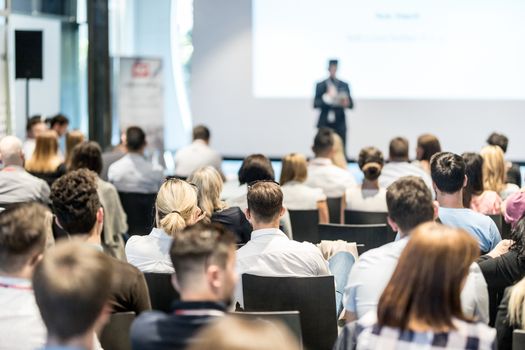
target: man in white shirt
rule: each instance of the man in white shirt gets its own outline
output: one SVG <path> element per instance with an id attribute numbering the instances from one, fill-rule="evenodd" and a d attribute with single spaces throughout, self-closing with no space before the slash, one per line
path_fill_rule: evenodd
<path id="1" fill-rule="evenodd" d="M 162 167 L 153 164 L 144 158 L 144 150 L 147 144 L 144 131 L 140 127 L 133 126 L 126 129 L 126 142 L 127 154 L 123 157 L 111 165 L 108 170 L 108 180 L 116 187 L 119 192 L 136 193 L 156 193 L 160 187 L 163 180 L 163 171 Z"/>
<path id="2" fill-rule="evenodd" d="M 285 211 L 282 205 L 283 195 L 279 185 L 273 182 L 261 181 L 249 186 L 247 195 L 248 205 L 246 215 L 254 230 L 251 235 L 251 240 L 237 251 L 237 272 L 240 276 L 245 273 L 263 276 L 295 276 L 300 277 L 330 275 L 328 264 L 317 247 L 307 242 L 300 243 L 289 239 L 279 228 L 279 221 Z M 240 306 L 243 307 L 242 280 L 241 278 L 236 286 L 235 301 L 239 302 Z"/>
<path id="3" fill-rule="evenodd" d="M 41 115 L 37 115 L 30 118 L 27 123 L 26 128 L 26 133 L 27 137 L 22 146 L 23 151 L 25 159 L 30 159 L 34 151 L 36 144 L 36 139 L 40 134 L 48 129 L 47 125 L 44 121 Z"/>
<path id="4" fill-rule="evenodd" d="M 388 222 L 393 229 L 398 232 L 400 239 L 396 241 L 375 249 L 370 250 L 363 254 L 352 268 L 344 294 L 344 304 L 346 311 L 346 321 L 350 321 L 360 318 L 368 312 L 376 309 L 379 299 L 392 275 L 399 258 L 409 239 L 413 229 L 422 223 L 430 221 L 437 217 L 438 205 L 432 201 L 432 196 L 426 185 L 420 178 L 410 176 L 399 179 L 390 186 L 387 191 Z M 461 294 L 462 309 L 466 316 L 475 317 L 488 324 L 489 317 L 487 284 L 478 265 L 473 263 Z"/>
<path id="5" fill-rule="evenodd" d="M 386 188 L 398 179 L 404 176 L 414 176 L 421 177 L 431 192 L 433 190 L 432 181 L 429 174 L 419 167 L 410 163 L 409 160 L 409 144 L 407 139 L 402 137 L 397 137 L 392 139 L 389 146 L 389 161 L 383 168 L 379 180 L 380 187 Z"/>
<path id="6" fill-rule="evenodd" d="M 212 166 L 221 173 L 222 156 L 216 151 L 209 147 L 210 139 L 210 131 L 205 125 L 199 125 L 193 128 L 193 143 L 180 149 L 175 156 L 175 175 L 186 178 L 190 176 L 194 171 L 202 167 L 208 166 Z"/>
<path id="7" fill-rule="evenodd" d="M 320 128 L 315 137 L 312 149 L 316 157 L 310 161 L 307 171 L 308 173 L 305 184 L 310 187 L 322 189 L 325 195 L 329 198 L 343 197 L 347 188 L 356 185 L 355 179 L 349 171 L 338 167 L 334 165 L 331 159 L 334 152 L 334 145 L 333 130 L 326 128 Z"/>

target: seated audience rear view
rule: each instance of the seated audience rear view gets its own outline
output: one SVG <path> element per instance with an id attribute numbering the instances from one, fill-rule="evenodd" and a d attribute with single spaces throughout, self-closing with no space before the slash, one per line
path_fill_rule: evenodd
<path id="1" fill-rule="evenodd" d="M 66 134 L 66 143 L 65 164 L 67 169 L 70 170 L 71 164 L 72 152 L 75 146 L 84 142 L 85 138 L 82 132 L 78 130 L 72 130 Z"/>
<path id="2" fill-rule="evenodd" d="M 235 271 L 235 261 L 236 249 L 235 236 L 220 226 L 199 223 L 174 234 L 170 255 L 176 272 L 172 279 L 174 287 L 179 291 L 182 300 L 174 303 L 172 312 L 168 314 L 157 311 L 148 312 L 141 315 L 133 322 L 131 330 L 132 349 L 137 350 L 183 350 L 194 341 L 194 336 L 197 331 L 218 317 L 224 315 L 231 301 L 232 295 L 237 279 L 237 275 Z"/>
<path id="3" fill-rule="evenodd" d="M 472 264 L 479 255 L 479 249 L 476 240 L 464 230 L 447 227 L 436 223 L 426 223 L 416 228 L 405 248 L 394 271 L 379 300 L 377 311 L 370 312 L 357 321 L 352 333 L 352 326 L 347 324 L 333 349 L 340 350 L 353 349 L 356 341 L 359 350 L 400 349 L 463 349 L 496 350 L 495 330 L 480 322 L 474 321 L 462 311 L 460 294 Z"/>
<path id="4" fill-rule="evenodd" d="M 46 181 L 50 187 L 52 183 L 66 172 L 66 168 L 61 157 L 58 152 L 58 137 L 56 132 L 52 130 L 46 130 L 37 136 L 35 149 L 30 159 L 26 160 L 25 165 L 26 170 L 33 175 L 40 178 L 45 181 Z"/>
<path id="5" fill-rule="evenodd" d="M 358 157 L 358 165 L 364 175 L 363 184 L 350 187 L 346 190 L 346 209 L 355 211 L 374 212 L 387 212 L 386 197 L 386 188 L 380 187 L 378 179 L 381 174 L 384 163 L 384 159 L 380 150 L 374 147 L 366 147 L 361 150 Z"/>
<path id="6" fill-rule="evenodd" d="M 488 215 L 495 215 L 501 213 L 501 205 L 502 201 L 498 193 L 494 191 L 484 189 L 483 176 L 483 159 L 479 154 L 467 152 L 462 154 L 466 167 L 467 184 L 463 191 L 463 204 L 465 208 L 470 208 L 477 212 Z"/>
<path id="7" fill-rule="evenodd" d="M 40 134 L 48 129 L 47 125 L 41 115 L 35 115 L 30 118 L 27 122 L 26 127 L 26 138 L 23 143 L 22 147 L 25 160 L 26 159 L 30 159 L 34 151 L 36 144 L 36 139 Z"/>
<path id="8" fill-rule="evenodd" d="M 514 184 L 521 188 L 522 182 L 522 178 L 519 164 L 508 161 L 505 162 L 507 184 L 508 183 Z M 487 139 L 487 144 L 497 146 L 501 148 L 504 154 L 507 152 L 508 145 L 509 141 L 505 135 L 498 133 L 493 132 Z"/>
<path id="9" fill-rule="evenodd" d="M 417 142 L 416 153 L 416 157 L 417 161 L 413 162 L 413 164 L 418 166 L 422 169 L 430 176 L 430 160 L 433 155 L 437 153 L 441 152 L 441 146 L 438 138 L 431 134 L 423 134 L 418 137 Z"/>
<path id="10" fill-rule="evenodd" d="M 161 185 L 163 177 L 163 169 L 159 166 L 153 164 L 144 157 L 144 151 L 147 144 L 145 132 L 139 127 L 133 126 L 126 129 L 126 144 L 127 154 L 120 159 L 114 162 L 108 169 L 108 180 L 116 187 L 119 192 L 134 193 L 156 193 Z"/>
<path id="11" fill-rule="evenodd" d="M 50 197 L 56 222 L 70 237 L 77 237 L 93 250 L 103 251 L 101 236 L 103 226 L 104 210 L 101 205 L 97 192 L 96 181 L 96 174 L 86 169 L 79 169 L 68 173 L 56 181 L 52 187 Z M 148 290 L 144 276 L 138 269 L 126 262 L 110 257 L 111 268 L 117 277 L 111 292 L 111 303 L 113 312 L 123 312 L 132 311 L 138 314 L 151 308 Z"/>
<path id="12" fill-rule="evenodd" d="M 328 223 L 329 219 L 328 207 L 326 200 L 326 196 L 321 188 L 313 188 L 305 185 L 304 183 L 307 178 L 307 160 L 303 154 L 293 153 L 286 156 L 282 159 L 282 168 L 280 178 L 280 183 L 283 194 L 283 203 L 286 208 L 290 210 L 319 210 L 319 223 Z"/>
<path id="13" fill-rule="evenodd" d="M 503 200 L 513 193 L 517 192 L 521 189 L 516 185 L 512 183 L 507 183 L 506 176 L 507 169 L 502 149 L 498 146 L 489 146 L 482 147 L 480 154 L 484 160 L 483 165 L 483 176 L 485 189 L 497 192 Z"/>
<path id="14" fill-rule="evenodd" d="M 196 185 L 198 189 L 198 206 L 205 213 L 207 222 L 212 222 L 221 224 L 236 235 L 237 239 L 237 243 L 245 243 L 249 240 L 252 229 L 251 225 L 247 220 L 242 210 L 238 206 L 229 207 L 220 197 L 223 187 L 223 181 L 219 172 L 211 166 L 207 166 L 194 171 L 188 179 L 189 182 Z"/>
<path id="15" fill-rule="evenodd" d="M 434 155 L 431 161 L 431 173 L 434 189 L 436 193 L 436 198 L 440 205 L 439 212 L 439 219 L 443 224 L 464 229 L 475 237 L 478 241 L 481 251 L 486 253 L 496 247 L 497 243 L 501 241 L 501 236 L 495 223 L 490 217 L 483 215 L 463 206 L 463 190 L 467 184 L 466 167 L 465 162 L 461 156 L 448 152 L 442 152 Z"/>
<path id="16" fill-rule="evenodd" d="M 352 268 L 344 294 L 344 305 L 347 313 L 345 318 L 348 322 L 362 317 L 370 311 L 376 309 L 382 292 L 390 279 L 398 261 L 407 244 L 411 241 L 412 231 L 420 224 L 431 221 L 437 216 L 437 204 L 433 203 L 431 194 L 421 178 L 409 176 L 401 178 L 388 187 L 386 197 L 388 209 L 388 222 L 394 231 L 398 232 L 399 240 L 366 252 L 360 257 Z M 487 286 L 479 268 L 476 264 L 472 264 L 462 292 L 462 303 L 463 311 L 466 315 L 487 323 L 489 318 Z"/>
<path id="17" fill-rule="evenodd" d="M 144 236 L 134 235 L 127 241 L 125 249 L 128 262 L 144 272 L 169 273 L 174 272 L 172 263 L 170 257 L 170 249 L 174 235 L 188 226 L 200 221 L 204 216 L 197 204 L 197 188 L 191 185 L 186 181 L 175 178 L 170 178 L 163 183 L 157 195 L 155 206 L 155 219 L 156 223 L 151 233 Z"/>

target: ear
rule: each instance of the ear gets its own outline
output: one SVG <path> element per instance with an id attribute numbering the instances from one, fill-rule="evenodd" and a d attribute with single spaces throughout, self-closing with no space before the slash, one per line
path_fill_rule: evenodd
<path id="1" fill-rule="evenodd" d="M 466 187 L 468 183 L 468 179 L 467 175 L 465 175 L 463 184 L 463 188 L 464 188 Z"/>
<path id="2" fill-rule="evenodd" d="M 434 216 L 433 214 L 433 216 L 434 220 L 438 219 L 439 215 L 439 202 L 437 201 L 433 201 Z"/>
<path id="3" fill-rule="evenodd" d="M 284 206 L 281 206 L 280 212 L 279 213 L 279 217 L 282 218 L 285 214 L 287 210 Z"/>
<path id="4" fill-rule="evenodd" d="M 179 284 L 175 273 L 174 272 L 171 276 L 171 282 L 175 290 L 180 294 L 181 290 L 180 284 Z"/>
<path id="5" fill-rule="evenodd" d="M 97 223 L 103 223 L 104 219 L 104 211 L 102 207 L 100 207 L 97 212 L 96 217 Z"/>
<path id="6" fill-rule="evenodd" d="M 39 253 L 31 257 L 30 262 L 29 260 L 29 265 L 33 267 L 37 265 L 42 259 L 43 257 L 43 253 Z"/>
<path id="7" fill-rule="evenodd" d="M 94 329 L 95 333 L 100 334 L 100 333 L 109 320 L 110 316 L 112 312 L 112 308 L 109 302 L 105 304 L 96 320 L 94 325 Z"/>
<path id="8" fill-rule="evenodd" d="M 438 191 L 438 189 L 434 181 L 432 181 L 432 187 L 435 193 L 439 192 Z"/>
<path id="9" fill-rule="evenodd" d="M 387 222 L 394 232 L 399 232 L 399 228 L 395 222 L 389 217 L 391 216 L 387 216 Z"/>
<path id="10" fill-rule="evenodd" d="M 222 272 L 220 268 L 216 265 L 209 265 L 207 269 L 206 274 L 209 285 L 211 290 L 214 291 L 220 290 L 222 287 L 222 283 L 221 276 Z"/>
<path id="11" fill-rule="evenodd" d="M 250 209 L 248 208 L 246 208 L 244 212 L 245 215 L 248 221 L 250 221 L 252 219 Z"/>

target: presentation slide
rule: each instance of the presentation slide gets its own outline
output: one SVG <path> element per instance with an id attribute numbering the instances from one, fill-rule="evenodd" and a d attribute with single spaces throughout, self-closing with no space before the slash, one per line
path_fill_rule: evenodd
<path id="1" fill-rule="evenodd" d="M 326 77 L 327 59 L 339 58 L 339 78 L 350 83 L 353 98 L 362 99 L 442 99 L 521 100 L 525 98 L 525 0 L 290 0 L 252 0 L 253 95 L 257 98 L 311 98 L 315 82 Z"/>

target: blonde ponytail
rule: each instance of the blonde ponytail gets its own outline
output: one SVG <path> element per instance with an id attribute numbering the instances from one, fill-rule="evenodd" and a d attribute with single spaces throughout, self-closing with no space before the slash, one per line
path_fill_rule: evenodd
<path id="1" fill-rule="evenodd" d="M 158 192 L 156 202 L 157 220 L 157 227 L 163 229 L 167 234 L 172 235 L 179 231 L 183 230 L 186 226 L 193 223 L 194 218 L 199 210 L 197 204 L 197 189 L 185 181 L 176 179 L 170 179 L 163 184 Z"/>

